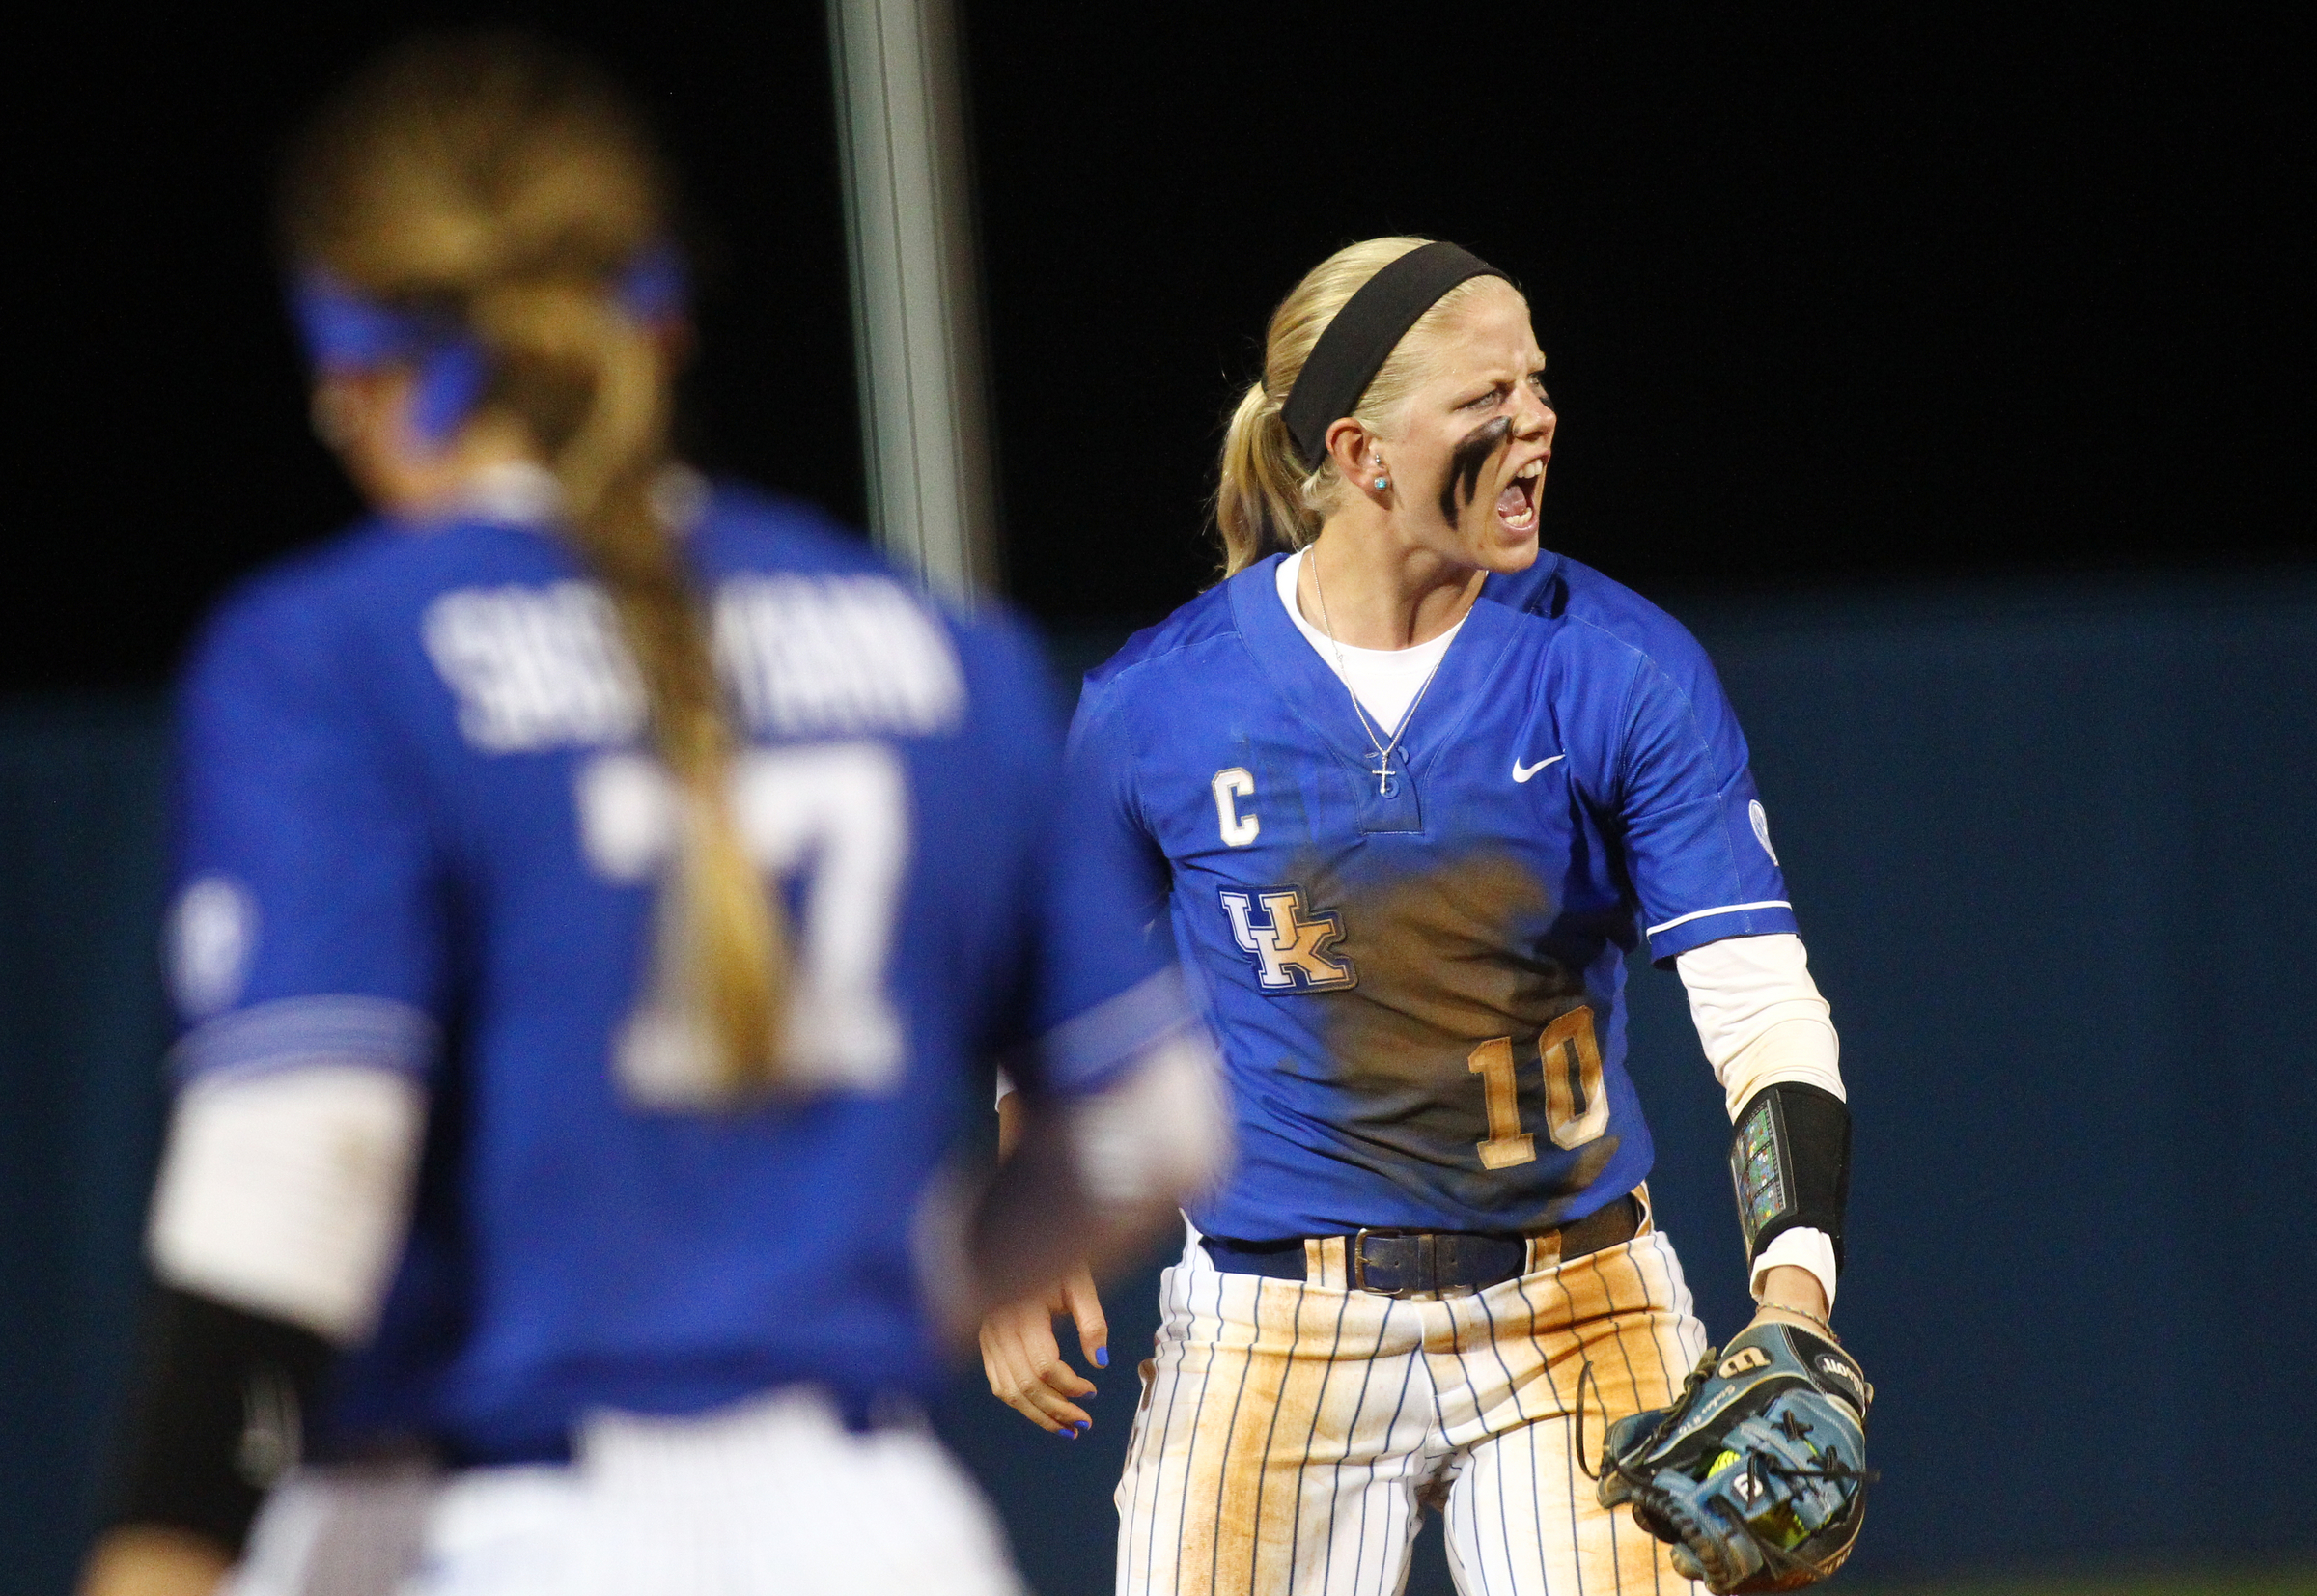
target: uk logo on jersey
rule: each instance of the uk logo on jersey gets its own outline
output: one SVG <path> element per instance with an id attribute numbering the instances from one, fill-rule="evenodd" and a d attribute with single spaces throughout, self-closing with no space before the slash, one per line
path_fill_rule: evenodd
<path id="1" fill-rule="evenodd" d="M 1290 886 L 1253 894 L 1223 890 L 1219 895 L 1239 945 L 1254 956 L 1259 982 L 1266 991 L 1330 991 L 1350 989 L 1356 984 L 1356 973 L 1350 959 L 1329 956 L 1326 950 L 1344 935 L 1339 913 L 1307 910 L 1300 887 Z M 1257 922 L 1257 905 L 1268 923 Z"/>

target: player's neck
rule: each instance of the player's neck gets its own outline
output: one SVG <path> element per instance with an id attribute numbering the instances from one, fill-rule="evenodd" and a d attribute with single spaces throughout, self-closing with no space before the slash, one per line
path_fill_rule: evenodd
<path id="1" fill-rule="evenodd" d="M 1405 545 L 1383 525 L 1355 524 L 1351 518 L 1331 518 L 1306 551 L 1298 579 L 1298 603 L 1305 619 L 1348 647 L 1382 650 L 1407 649 L 1435 639 L 1465 618 L 1488 573 L 1447 560 L 1433 550 Z"/>
<path id="2" fill-rule="evenodd" d="M 422 519 L 459 506 L 482 484 L 513 467 L 541 464 L 526 436 L 511 422 L 488 416 L 470 423 L 444 445 L 422 441 L 408 424 L 400 393 L 388 392 L 364 405 L 340 406 L 340 434 L 333 442 L 349 475 L 374 508 L 395 517 Z"/>

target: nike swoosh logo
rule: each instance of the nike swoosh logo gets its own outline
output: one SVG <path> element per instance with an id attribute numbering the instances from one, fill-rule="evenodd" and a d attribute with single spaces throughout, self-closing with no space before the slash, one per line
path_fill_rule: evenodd
<path id="1" fill-rule="evenodd" d="M 1517 760 L 1514 762 L 1512 774 L 1515 783 L 1525 783 L 1541 770 L 1566 757 L 1565 753 L 1553 756 L 1531 765 L 1524 766 Z"/>

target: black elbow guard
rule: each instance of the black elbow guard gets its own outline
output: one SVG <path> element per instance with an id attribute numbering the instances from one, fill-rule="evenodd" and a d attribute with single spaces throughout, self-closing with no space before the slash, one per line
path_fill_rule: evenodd
<path id="1" fill-rule="evenodd" d="M 1817 1086 L 1778 1081 L 1761 1089 L 1746 1104 L 1736 1120 L 1730 1158 L 1739 1214 L 1750 1263 L 1782 1232 L 1799 1226 L 1819 1229 L 1830 1238 L 1838 1267 L 1844 1261 L 1844 1221 L 1850 1174 L 1851 1118 L 1845 1102 Z"/>
<path id="2" fill-rule="evenodd" d="M 266 1489 L 298 1459 L 303 1445 L 303 1421 L 333 1355 L 329 1344 L 309 1330 L 164 1286 L 153 1297 L 107 1524 L 167 1526 L 205 1535 L 238 1555 Z"/>

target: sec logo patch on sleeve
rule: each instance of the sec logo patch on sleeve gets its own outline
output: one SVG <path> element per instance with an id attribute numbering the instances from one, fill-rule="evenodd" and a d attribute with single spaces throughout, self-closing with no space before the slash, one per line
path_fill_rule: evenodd
<path id="1" fill-rule="evenodd" d="M 171 914 L 168 941 L 170 986 L 179 1008 L 190 1020 L 206 1019 L 233 1006 L 239 996 L 258 936 L 258 905 L 248 888 L 233 876 L 211 872 L 193 881 L 181 892 Z"/>
<path id="2" fill-rule="evenodd" d="M 1761 847 L 1773 865 L 1778 865 L 1779 861 L 1771 841 L 1765 807 L 1759 799 L 1751 799 L 1748 805 L 1748 816 L 1752 831 Z"/>

